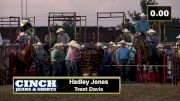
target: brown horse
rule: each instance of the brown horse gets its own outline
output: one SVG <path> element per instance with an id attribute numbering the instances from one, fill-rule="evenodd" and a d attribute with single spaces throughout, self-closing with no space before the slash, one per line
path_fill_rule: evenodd
<path id="1" fill-rule="evenodd" d="M 139 36 L 138 35 L 135 39 L 135 46 L 137 50 L 140 50 L 141 54 L 140 52 L 141 56 L 142 64 L 147 65 L 149 64 L 149 60 L 150 54 L 148 47 L 146 46 L 143 38 Z"/>
<path id="2" fill-rule="evenodd" d="M 25 69 L 27 71 L 27 75 L 29 75 L 29 71 L 33 61 L 34 61 L 35 53 L 35 49 L 33 45 L 32 44 L 28 44 L 24 49 L 20 51 L 20 55 L 19 59 L 22 64 L 24 67 L 21 68 L 22 70 L 24 68 L 24 71 L 21 72 L 25 72 Z"/>

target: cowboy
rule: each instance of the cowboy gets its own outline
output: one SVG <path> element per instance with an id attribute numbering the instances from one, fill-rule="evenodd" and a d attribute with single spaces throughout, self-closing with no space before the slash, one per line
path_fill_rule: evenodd
<path id="1" fill-rule="evenodd" d="M 0 32 L 0 45 L 4 44 L 3 43 L 3 40 Z"/>
<path id="2" fill-rule="evenodd" d="M 65 60 L 65 59 L 64 44 L 62 43 L 56 43 L 53 47 L 53 51 L 51 53 L 51 61 L 53 69 L 53 76 L 62 76 L 63 74 L 63 70 L 65 66 L 64 64 Z"/>
<path id="3" fill-rule="evenodd" d="M 38 76 L 45 76 L 45 65 L 44 65 L 48 57 L 47 52 L 44 50 L 43 45 L 41 42 L 37 42 L 37 44 L 35 44 L 36 56 L 35 60 L 36 66 L 36 72 Z"/>
<path id="4" fill-rule="evenodd" d="M 128 65 L 128 62 L 130 58 L 129 59 L 130 53 L 130 52 L 128 48 L 126 46 L 126 41 L 123 40 L 119 43 L 123 46 L 121 48 L 117 49 L 116 53 L 116 57 L 117 65 L 122 65 L 122 67 L 120 67 L 118 71 L 120 71 L 120 74 L 125 81 L 129 81 L 129 77 L 128 74 L 130 67 L 125 65 Z"/>
<path id="5" fill-rule="evenodd" d="M 41 40 L 37 37 L 37 36 L 35 32 L 34 28 L 31 28 L 26 31 L 27 35 L 28 33 L 28 43 L 31 44 L 35 44 Z"/>
<path id="6" fill-rule="evenodd" d="M 99 62 L 98 60 L 99 65 L 99 67 L 102 63 L 104 52 L 103 48 L 103 44 L 99 42 L 97 42 L 96 45 L 96 50 L 98 53 L 98 58 Z M 107 46 L 106 45 L 106 47 L 107 47 Z"/>
<path id="7" fill-rule="evenodd" d="M 124 29 L 123 31 L 122 29 L 123 34 L 118 36 L 118 37 L 115 42 L 119 42 L 119 41 L 123 40 L 127 42 L 131 42 L 131 40 L 132 42 L 131 37 L 129 33 L 130 31 L 128 29 Z"/>
<path id="8" fill-rule="evenodd" d="M 101 75 L 108 76 L 112 75 L 111 74 L 110 67 L 106 65 L 110 65 L 111 63 L 111 55 L 108 51 L 108 50 L 107 46 L 103 46 L 104 53 L 103 56 L 102 62 Z"/>
<path id="9" fill-rule="evenodd" d="M 138 32 L 145 40 L 146 38 L 146 34 L 145 33 L 149 30 L 150 26 L 148 21 L 145 19 L 146 16 L 143 12 L 140 16 L 141 19 L 140 20 L 136 22 L 135 27 L 136 32 Z"/>
<path id="10" fill-rule="evenodd" d="M 72 42 L 68 43 L 69 48 L 68 51 L 66 58 L 66 64 L 67 72 L 67 76 L 78 76 L 78 65 L 80 58 L 80 52 L 81 46 L 75 41 L 70 41 Z"/>
<path id="11" fill-rule="evenodd" d="M 17 37 L 16 41 L 14 42 L 18 43 L 18 44 L 20 48 L 20 49 L 24 49 L 27 44 L 27 35 L 23 32 L 19 33 L 19 35 Z"/>
<path id="12" fill-rule="evenodd" d="M 57 43 L 61 43 L 66 44 L 70 41 L 70 38 L 68 34 L 63 31 L 66 31 L 62 28 L 60 28 L 55 32 L 58 33 L 57 39 Z"/>
<path id="13" fill-rule="evenodd" d="M 109 41 L 109 45 L 108 52 L 111 54 L 113 50 L 113 46 L 111 45 L 115 44 L 111 41 L 110 43 Z"/>
<path id="14" fill-rule="evenodd" d="M 152 42 L 152 50 L 150 50 L 154 53 L 158 44 L 159 39 L 157 33 L 156 35 L 156 31 L 152 29 L 148 29 L 150 30 L 147 32 L 149 34 L 151 42 Z"/>
<path id="15" fill-rule="evenodd" d="M 136 50 L 134 46 L 133 47 L 133 43 L 127 43 L 127 49 L 128 47 L 130 51 L 130 55 L 129 64 L 135 64 L 135 58 Z"/>

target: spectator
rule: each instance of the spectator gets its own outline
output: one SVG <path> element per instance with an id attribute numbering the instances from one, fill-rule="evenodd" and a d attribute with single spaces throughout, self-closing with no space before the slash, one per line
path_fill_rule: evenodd
<path id="1" fill-rule="evenodd" d="M 28 40 L 28 43 L 34 44 L 38 44 L 36 43 L 40 41 L 40 40 L 37 35 L 36 36 L 35 29 L 33 28 L 31 28 L 27 30 L 26 33 L 27 35 L 28 33 L 28 38 L 27 36 Z"/>
<path id="2" fill-rule="evenodd" d="M 36 64 L 36 69 L 37 67 L 36 72 L 39 77 L 40 76 L 45 76 L 45 65 L 44 65 L 48 58 L 47 52 L 44 50 L 43 45 L 41 42 L 37 42 L 36 46 L 35 44 L 36 56 L 35 62 Z"/>
<path id="3" fill-rule="evenodd" d="M 111 67 L 107 65 L 110 65 L 111 61 L 111 55 L 108 51 L 108 50 L 107 46 L 105 46 L 103 47 L 104 51 L 102 62 L 101 75 L 106 76 L 110 76 L 111 74 L 111 69 L 110 71 Z"/>
<path id="4" fill-rule="evenodd" d="M 80 58 L 80 50 L 81 48 L 79 44 L 75 41 L 70 41 L 72 42 L 68 43 L 69 47 L 66 58 L 66 64 L 65 62 L 67 70 L 67 75 L 70 76 L 78 76 L 78 65 Z"/>
<path id="5" fill-rule="evenodd" d="M 0 45 L 4 44 L 3 43 L 3 40 L 0 32 Z"/>
<path id="6" fill-rule="evenodd" d="M 120 72 L 120 74 L 125 81 L 129 81 L 129 77 L 128 74 L 130 67 L 125 65 L 129 65 L 128 64 L 130 53 L 129 49 L 126 47 L 126 43 L 123 39 L 120 43 L 122 46 L 122 48 L 117 49 L 116 53 L 116 57 L 117 65 L 121 65 L 123 66 L 120 66 L 119 70 Z"/>
<path id="7" fill-rule="evenodd" d="M 58 33 L 57 39 L 57 43 L 61 43 L 66 44 L 70 41 L 70 38 L 68 34 L 63 31 L 66 31 L 62 28 L 60 28 L 55 32 Z"/>
<path id="8" fill-rule="evenodd" d="M 53 47 L 53 51 L 51 53 L 51 59 L 53 70 L 53 76 L 62 76 L 63 72 L 61 71 L 63 71 L 65 58 L 64 45 L 63 43 L 56 43 Z"/>
<path id="9" fill-rule="evenodd" d="M 127 29 L 125 29 L 121 32 L 123 32 L 123 34 L 118 36 L 118 37 L 115 42 L 119 42 L 119 41 L 123 40 L 127 42 L 132 42 L 134 40 L 130 40 L 133 38 L 131 38 L 132 36 L 128 33 L 131 32 Z"/>

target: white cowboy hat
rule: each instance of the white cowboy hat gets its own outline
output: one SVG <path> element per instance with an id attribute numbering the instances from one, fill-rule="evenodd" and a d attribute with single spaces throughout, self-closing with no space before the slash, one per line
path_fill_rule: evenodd
<path id="1" fill-rule="evenodd" d="M 28 23 L 28 20 L 22 20 L 20 26 L 22 27 Z"/>
<path id="2" fill-rule="evenodd" d="M 84 48 L 86 46 L 82 45 L 81 44 L 81 48 Z"/>
<path id="3" fill-rule="evenodd" d="M 103 49 L 107 49 L 108 47 L 107 46 L 103 46 Z"/>
<path id="4" fill-rule="evenodd" d="M 132 43 L 127 43 L 127 46 L 132 46 L 134 44 Z"/>
<path id="5" fill-rule="evenodd" d="M 126 44 L 126 41 L 122 40 L 118 43 L 122 44 Z"/>
<path id="6" fill-rule="evenodd" d="M 117 47 L 121 47 L 122 45 L 119 43 L 118 42 Z"/>
<path id="7" fill-rule="evenodd" d="M 55 32 L 57 33 L 66 31 L 62 28 L 57 28 L 59 29 Z"/>
<path id="8" fill-rule="evenodd" d="M 40 46 L 43 45 L 41 42 L 37 42 L 36 46 Z"/>
<path id="9" fill-rule="evenodd" d="M 143 13 L 140 14 L 141 17 L 145 17 L 146 15 Z"/>
<path id="10" fill-rule="evenodd" d="M 19 35 L 20 37 L 26 35 L 24 32 L 21 32 Z"/>
<path id="11" fill-rule="evenodd" d="M 146 32 L 148 33 L 156 33 L 156 31 L 152 29 L 148 29 L 150 30 Z"/>
<path id="12" fill-rule="evenodd" d="M 163 45 L 162 44 L 158 44 L 156 48 L 163 48 Z"/>
<path id="13" fill-rule="evenodd" d="M 180 34 L 175 38 L 180 39 Z"/>
<path id="14" fill-rule="evenodd" d="M 81 49 L 81 46 L 80 45 L 76 43 L 72 43 L 71 46 L 76 48 Z"/>
<path id="15" fill-rule="evenodd" d="M 122 32 L 127 32 L 125 33 L 131 32 L 127 29 L 123 29 L 125 30 L 122 30 Z"/>
<path id="16" fill-rule="evenodd" d="M 117 47 L 117 45 L 115 43 L 111 46 L 116 47 Z"/>
<path id="17" fill-rule="evenodd" d="M 103 45 L 99 42 L 97 42 L 96 46 L 100 47 L 101 46 Z"/>
<path id="18" fill-rule="evenodd" d="M 111 42 L 108 43 L 111 45 L 115 44 L 111 41 Z"/>
<path id="19" fill-rule="evenodd" d="M 73 41 L 71 41 L 66 45 L 71 46 L 73 44 L 77 44 L 77 41 L 71 40 Z"/>
<path id="20" fill-rule="evenodd" d="M 60 47 L 65 45 L 62 43 L 57 43 L 52 47 L 55 48 Z"/>

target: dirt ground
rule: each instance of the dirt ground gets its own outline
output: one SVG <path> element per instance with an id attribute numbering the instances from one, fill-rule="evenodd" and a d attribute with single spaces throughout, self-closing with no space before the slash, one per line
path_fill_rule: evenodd
<path id="1" fill-rule="evenodd" d="M 139 84 L 135 83 L 137 84 L 122 84 L 122 94 L 118 95 L 13 95 L 12 92 L 12 86 L 10 85 L 0 86 L 0 101 L 180 101 L 180 87 L 176 86 L 172 86 L 171 84 L 157 84 L 151 83 L 143 84 Z"/>

